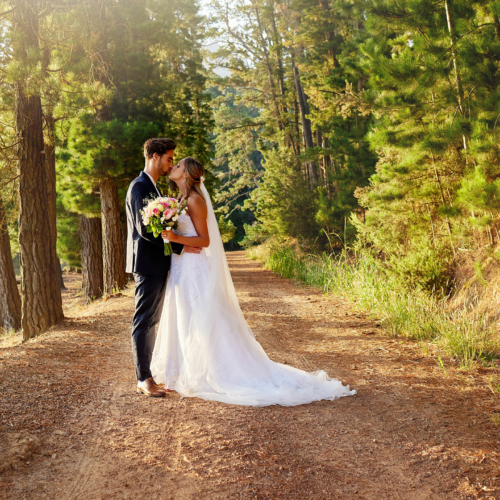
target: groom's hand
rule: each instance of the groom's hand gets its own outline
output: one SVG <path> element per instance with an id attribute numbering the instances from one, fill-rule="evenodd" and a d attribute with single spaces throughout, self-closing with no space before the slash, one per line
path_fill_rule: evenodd
<path id="1" fill-rule="evenodd" d="M 183 251 L 183 253 L 191 253 L 198 254 L 202 251 L 202 247 L 197 247 L 185 245 Z"/>

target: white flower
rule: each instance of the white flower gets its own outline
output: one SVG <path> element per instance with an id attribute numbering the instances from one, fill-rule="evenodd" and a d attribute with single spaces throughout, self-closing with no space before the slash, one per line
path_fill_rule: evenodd
<path id="1" fill-rule="evenodd" d="M 172 221 L 177 221 L 178 220 L 178 216 L 177 215 L 173 217 L 172 216 Z"/>
<path id="2" fill-rule="evenodd" d="M 172 227 L 167 227 L 166 230 L 168 231 L 172 230 Z"/>
<path id="3" fill-rule="evenodd" d="M 146 226 L 150 224 L 150 220 L 149 218 L 145 218 L 144 220 L 143 218 L 143 222 Z"/>
<path id="4" fill-rule="evenodd" d="M 186 214 L 186 210 L 185 209 L 181 211 L 181 215 L 185 215 Z"/>

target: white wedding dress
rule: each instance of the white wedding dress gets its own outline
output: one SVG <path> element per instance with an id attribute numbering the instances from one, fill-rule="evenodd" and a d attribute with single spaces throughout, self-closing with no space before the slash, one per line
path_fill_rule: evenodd
<path id="1" fill-rule="evenodd" d="M 320 400 L 332 400 L 357 393 L 335 379 L 330 379 L 324 371 L 308 373 L 292 367 L 271 361 L 254 336 L 241 311 L 227 263 L 217 223 L 208 193 L 202 184 L 208 207 L 208 219 L 210 246 L 199 254 L 172 255 L 171 269 L 168 279 L 164 304 L 151 364 L 151 371 L 157 383 L 161 383 L 185 397 L 194 397 L 226 403 L 253 406 L 264 406 L 276 404 L 287 406 L 298 405 Z M 179 216 L 177 233 L 187 236 L 197 236 L 196 230 L 188 214 Z"/>

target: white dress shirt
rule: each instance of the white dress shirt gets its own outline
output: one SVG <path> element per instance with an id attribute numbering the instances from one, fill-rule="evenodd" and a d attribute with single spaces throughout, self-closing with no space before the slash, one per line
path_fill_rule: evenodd
<path id="1" fill-rule="evenodd" d="M 156 183 L 153 179 L 149 173 L 144 170 L 144 172 L 151 180 L 159 196 L 161 196 L 161 194 L 156 185 Z"/>

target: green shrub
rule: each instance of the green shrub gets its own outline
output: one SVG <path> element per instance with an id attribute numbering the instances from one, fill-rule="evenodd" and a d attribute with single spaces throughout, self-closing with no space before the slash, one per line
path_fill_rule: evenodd
<path id="1" fill-rule="evenodd" d="M 318 256 L 301 254 L 292 244 L 272 242 L 259 256 L 258 247 L 252 249 L 254 258 L 260 258 L 267 268 L 284 277 L 290 278 L 322 289 L 326 293 L 333 293 L 356 303 L 360 307 L 373 313 L 380 318 L 386 332 L 391 336 L 396 337 L 400 336 L 415 340 L 437 342 L 451 356 L 455 356 L 465 368 L 469 367 L 478 360 L 490 358 L 499 352 L 499 344 L 494 331 L 480 315 L 472 319 L 466 309 L 450 313 L 447 309 L 447 298 L 437 294 L 431 295 L 419 287 L 411 289 L 393 272 L 387 272 L 385 265 L 369 251 L 349 255 L 345 253 L 335 256 L 325 254 Z"/>

